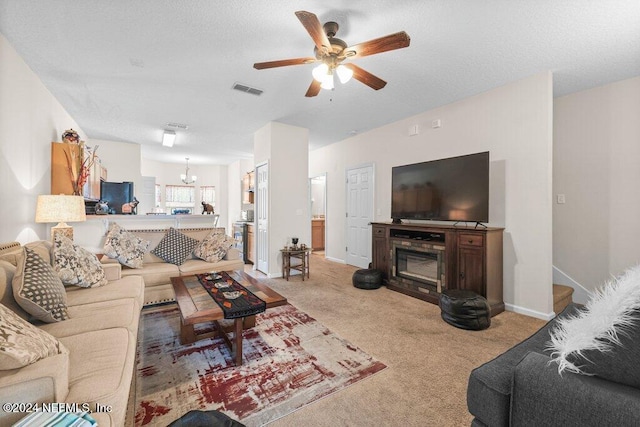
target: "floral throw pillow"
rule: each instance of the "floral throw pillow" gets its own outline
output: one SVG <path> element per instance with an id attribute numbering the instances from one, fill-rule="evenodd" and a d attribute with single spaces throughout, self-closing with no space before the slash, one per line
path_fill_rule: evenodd
<path id="1" fill-rule="evenodd" d="M 38 328 L 21 318 L 10 309 L 0 303 L 0 370 L 8 370 L 20 368 L 26 366 L 44 358 L 67 352 L 66 348 L 54 337 L 48 333 Z"/>
<path id="2" fill-rule="evenodd" d="M 60 279 L 51 265 L 45 261 L 34 251 L 25 246 L 24 253 L 19 257 L 17 267 L 12 281 L 13 295 L 17 303 L 27 312 L 36 319 L 49 323 L 56 322 L 68 319 L 66 292 Z"/>
<path id="3" fill-rule="evenodd" d="M 81 287 L 97 287 L 105 285 L 107 282 L 102 264 L 94 254 L 75 244 L 67 237 L 57 232 L 54 239 L 53 255 L 54 263 L 54 268 L 65 285 L 75 285 Z"/>
<path id="4" fill-rule="evenodd" d="M 234 244 L 234 239 L 222 233 L 218 233 L 212 232 L 195 247 L 194 251 L 194 255 L 199 258 L 208 262 L 218 262 L 225 256 L 227 252 Z"/>
<path id="5" fill-rule="evenodd" d="M 186 235 L 171 227 L 167 233 L 158 244 L 151 252 L 155 255 L 167 262 L 172 264 L 179 265 L 183 264 L 186 259 L 192 252 L 199 241 Z"/>
<path id="6" fill-rule="evenodd" d="M 116 260 L 123 265 L 133 268 L 141 268 L 143 265 L 143 258 L 149 246 L 150 242 L 140 238 L 125 230 L 115 223 L 112 223 L 109 228 L 103 249 L 104 254 L 108 257 Z"/>

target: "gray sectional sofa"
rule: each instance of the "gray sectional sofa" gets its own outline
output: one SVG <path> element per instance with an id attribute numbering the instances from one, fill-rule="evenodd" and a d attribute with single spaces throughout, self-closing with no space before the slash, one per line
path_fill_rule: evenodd
<path id="1" fill-rule="evenodd" d="M 559 319 L 576 314 L 581 307 L 571 303 L 565 310 L 530 337 L 496 358 L 473 370 L 469 379 L 467 393 L 468 410 L 475 417 L 471 426 L 488 426 L 492 427 L 507 426 L 640 426 L 640 389 L 594 376 L 580 375 L 569 372 L 558 373 L 558 365 L 551 362 L 549 351 L 545 349 L 550 337 L 549 333 Z M 609 368 L 616 369 L 615 359 Z M 640 371 L 640 359 L 635 368 Z M 640 342 L 635 343 L 640 349 Z"/>

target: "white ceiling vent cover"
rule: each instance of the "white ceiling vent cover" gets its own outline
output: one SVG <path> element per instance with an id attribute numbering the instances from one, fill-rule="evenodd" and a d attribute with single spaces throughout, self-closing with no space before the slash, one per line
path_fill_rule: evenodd
<path id="1" fill-rule="evenodd" d="M 260 96 L 263 92 L 263 90 L 252 87 L 248 85 L 236 82 L 233 86 L 232 88 L 236 90 L 251 94 L 258 96 Z"/>
<path id="2" fill-rule="evenodd" d="M 188 125 L 179 123 L 167 123 L 167 127 L 184 130 L 186 130 L 188 129 Z"/>

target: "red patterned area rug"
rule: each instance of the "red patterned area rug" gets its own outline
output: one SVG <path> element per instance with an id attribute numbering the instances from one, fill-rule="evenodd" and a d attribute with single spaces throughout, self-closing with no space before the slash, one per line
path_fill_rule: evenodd
<path id="1" fill-rule="evenodd" d="M 179 341 L 179 312 L 176 306 L 153 312 L 143 312 L 138 342 L 135 401 L 135 426 L 166 425 L 191 410 L 219 410 L 249 426 L 261 426 L 286 415 L 310 403 L 380 371 L 386 366 L 330 331 L 317 321 L 289 304 L 268 310 L 256 317 L 256 326 L 243 332 L 243 366 L 236 367 L 229 351 L 220 338 L 202 340 L 184 347 Z"/>

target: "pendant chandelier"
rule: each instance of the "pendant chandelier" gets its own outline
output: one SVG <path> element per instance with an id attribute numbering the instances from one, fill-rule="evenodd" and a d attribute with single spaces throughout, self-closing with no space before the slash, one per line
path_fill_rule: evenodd
<path id="1" fill-rule="evenodd" d="M 189 166 L 188 162 L 190 158 L 186 157 L 186 168 L 185 173 L 180 175 L 182 182 L 186 184 L 192 184 L 197 181 L 197 176 L 193 175 L 189 176 Z"/>

